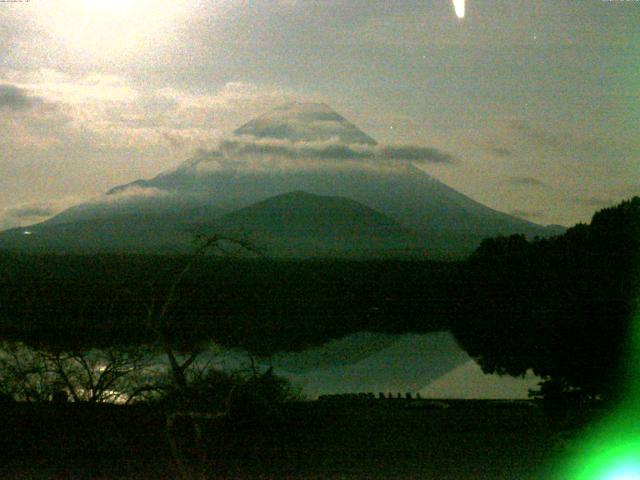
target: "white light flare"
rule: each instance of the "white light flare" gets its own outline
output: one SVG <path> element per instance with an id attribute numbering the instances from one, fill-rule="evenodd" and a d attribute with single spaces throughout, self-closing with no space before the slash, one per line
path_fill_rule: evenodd
<path id="1" fill-rule="evenodd" d="M 35 0 L 29 10 L 31 17 L 51 38 L 52 48 L 76 55 L 83 61 L 102 61 L 111 63 L 136 57 L 145 52 L 153 51 L 156 55 L 164 39 L 172 37 L 179 26 L 184 24 L 192 9 L 195 0 L 183 0 L 179 2 L 172 0 L 56 0 L 55 5 L 41 6 L 35 7 Z"/>
<path id="2" fill-rule="evenodd" d="M 465 0 L 453 0 L 453 4 L 454 6 L 455 12 L 458 18 L 462 19 L 465 15 Z"/>

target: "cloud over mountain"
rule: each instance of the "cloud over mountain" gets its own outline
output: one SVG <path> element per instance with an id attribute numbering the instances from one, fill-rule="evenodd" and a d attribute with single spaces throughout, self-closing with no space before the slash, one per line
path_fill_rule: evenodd
<path id="1" fill-rule="evenodd" d="M 59 210 L 52 205 L 40 203 L 35 203 L 33 204 L 26 204 L 8 208 L 0 209 L 0 230 L 2 230 L 14 227 L 36 223 L 44 220 L 48 218 Z"/>
<path id="2" fill-rule="evenodd" d="M 509 148 L 490 142 L 485 142 L 482 146 L 483 149 L 490 154 L 500 158 L 508 158 L 513 156 L 514 152 Z"/>
<path id="3" fill-rule="evenodd" d="M 289 159 L 365 160 L 386 160 L 406 162 L 450 164 L 454 162 L 454 156 L 434 148 L 414 145 L 352 144 L 342 142 L 337 139 L 326 141 L 298 141 L 286 139 L 258 139 L 242 138 L 238 140 L 236 139 L 223 140 L 216 151 L 223 157 L 254 155 L 263 155 L 278 156 Z"/>
<path id="4" fill-rule="evenodd" d="M 509 212 L 509 214 L 518 217 L 526 219 L 539 219 L 545 217 L 545 212 L 538 210 L 534 210 L 514 209 Z"/>
<path id="5" fill-rule="evenodd" d="M 38 97 L 31 96 L 23 89 L 10 84 L 0 84 L 0 109 L 7 109 L 11 111 L 20 111 L 28 109 L 35 104 L 41 102 Z"/>
<path id="6" fill-rule="evenodd" d="M 233 171 L 323 169 L 370 168 L 382 170 L 413 163 L 449 165 L 457 161 L 452 155 L 436 148 L 418 145 L 399 145 L 378 143 L 328 106 L 321 103 L 302 103 L 292 102 L 274 109 L 236 129 L 233 135 L 220 141 L 214 149 L 200 151 L 188 164 L 195 172 L 212 171 Z"/>
<path id="7" fill-rule="evenodd" d="M 41 204 L 37 204 L 35 205 L 30 205 L 19 207 L 11 208 L 6 210 L 6 214 L 14 217 L 21 218 L 42 217 L 46 217 L 50 216 L 55 213 L 56 209 L 52 206 Z"/>
<path id="8" fill-rule="evenodd" d="M 257 139 L 286 140 L 295 142 L 302 141 L 312 142 L 333 141 L 346 144 L 376 145 L 376 141 L 334 110 L 324 103 L 300 102 L 289 102 L 271 110 L 243 125 L 234 131 L 235 136 Z"/>
<path id="9" fill-rule="evenodd" d="M 0 230 L 38 223 L 47 219 L 66 208 L 85 199 L 70 197 L 56 201 L 42 202 L 28 202 L 4 208 L 0 208 Z"/>
<path id="10" fill-rule="evenodd" d="M 88 148 L 135 149 L 143 150 L 159 146 L 185 152 L 211 145 L 236 124 L 239 112 L 250 116 L 283 103 L 286 99 L 285 93 L 276 89 L 260 88 L 248 82 L 231 81 L 221 85 L 214 92 L 198 93 L 168 87 L 158 88 L 137 84 L 122 76 L 89 71 L 82 73 L 64 72 L 46 68 L 30 71 L 7 70 L 0 67 L 0 110 L 8 109 L 20 115 L 21 130 L 31 130 L 32 126 L 22 124 L 52 119 L 47 128 L 47 139 L 65 138 L 65 146 L 74 145 L 84 150 Z"/>
<path id="11" fill-rule="evenodd" d="M 509 184 L 514 186 L 529 187 L 542 187 L 547 188 L 548 186 L 546 183 L 536 178 L 529 176 L 512 176 L 509 180 Z"/>
<path id="12" fill-rule="evenodd" d="M 224 139 L 213 150 L 199 150 L 190 161 L 177 169 L 186 174 L 197 175 L 213 172 L 226 172 L 325 171 L 367 170 L 393 174 L 413 164 L 440 164 L 447 165 L 454 164 L 457 160 L 451 155 L 434 148 L 409 145 L 382 145 L 345 144 L 335 141 L 313 142 L 266 139 L 244 139 Z"/>

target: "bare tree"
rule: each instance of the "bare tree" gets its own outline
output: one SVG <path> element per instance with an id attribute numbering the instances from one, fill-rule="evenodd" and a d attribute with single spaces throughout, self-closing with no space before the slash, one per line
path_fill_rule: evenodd
<path id="1" fill-rule="evenodd" d="M 249 253 L 261 255 L 260 251 L 247 240 L 218 235 L 205 236 L 200 234 L 196 238 L 200 245 L 187 258 L 184 265 L 172 282 L 164 299 L 160 300 L 154 298 L 146 305 L 147 311 L 147 327 L 153 332 L 160 347 L 166 356 L 169 364 L 171 374 L 176 387 L 181 388 L 186 388 L 188 383 L 186 373 L 187 369 L 191 367 L 203 350 L 201 346 L 194 345 L 192 350 L 186 358 L 181 360 L 177 354 L 169 335 L 170 327 L 169 312 L 178 299 L 178 288 L 182 283 L 185 277 L 197 262 L 209 252 L 224 258 L 238 257 L 242 253 Z"/>
<path id="2" fill-rule="evenodd" d="M 44 358 L 37 354 L 38 352 L 20 343 L 9 342 L 3 341 L 0 345 L 0 389 L 1 393 L 16 400 L 30 402 L 40 402 L 50 400 L 55 389 L 55 376 L 51 371 Z"/>
<path id="3" fill-rule="evenodd" d="M 21 401 L 34 402 L 51 401 L 56 393 L 60 394 L 62 390 L 75 402 L 105 403 L 127 403 L 149 397 L 153 390 L 155 372 L 152 368 L 152 358 L 148 349 L 138 347 L 134 348 L 112 348 L 100 350 L 96 349 L 87 351 L 54 351 L 33 349 L 21 343 L 9 342 L 1 342 L 0 347 L 0 388 L 3 393 Z"/>
<path id="4" fill-rule="evenodd" d="M 209 253 L 227 259 L 237 257 L 244 254 L 261 255 L 260 251 L 248 240 L 218 235 L 198 235 L 196 239 L 200 244 L 187 258 L 182 268 L 175 277 L 163 299 L 154 298 L 146 306 L 147 311 L 146 324 L 153 333 L 168 362 L 170 375 L 176 392 L 183 402 L 167 414 L 166 421 L 169 444 L 180 475 L 183 480 L 205 478 L 204 467 L 206 457 L 202 442 L 202 433 L 204 422 L 227 415 L 227 411 L 219 409 L 207 412 L 201 410 L 195 411 L 190 408 L 189 397 L 192 393 L 189 371 L 205 348 L 201 345 L 192 344 L 190 352 L 183 358 L 178 354 L 169 333 L 174 325 L 171 325 L 170 312 L 179 298 L 178 289 L 195 264 Z M 176 426 L 179 421 L 188 432 L 186 436 L 192 437 L 185 442 L 191 445 L 191 456 L 180 447 Z M 191 457 L 189 462 L 186 457 Z"/>

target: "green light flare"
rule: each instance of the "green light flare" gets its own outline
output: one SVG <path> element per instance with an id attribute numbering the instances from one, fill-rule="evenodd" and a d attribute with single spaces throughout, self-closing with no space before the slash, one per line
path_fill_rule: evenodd
<path id="1" fill-rule="evenodd" d="M 635 464 L 633 465 L 626 465 L 620 468 L 618 468 L 606 475 L 604 480 L 634 480 L 640 479 L 640 466 Z"/>
<path id="2" fill-rule="evenodd" d="M 597 426 L 594 432 L 586 435 L 582 443 L 579 453 L 567 462 L 567 466 L 560 478 L 568 480 L 640 480 L 640 375 L 637 370 L 640 365 L 640 313 L 634 317 L 626 358 L 626 381 L 624 395 L 621 405 L 617 410 L 603 420 L 601 424 Z"/>
<path id="3" fill-rule="evenodd" d="M 560 477 L 569 480 L 640 480 L 640 437 L 630 440 L 624 440 L 618 435 L 597 435 L 591 439 L 590 448 L 583 449 L 580 456 L 568 467 L 566 475 Z"/>

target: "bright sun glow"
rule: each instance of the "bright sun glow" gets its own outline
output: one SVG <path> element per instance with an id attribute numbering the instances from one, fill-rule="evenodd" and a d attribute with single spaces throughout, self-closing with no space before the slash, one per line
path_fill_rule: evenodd
<path id="1" fill-rule="evenodd" d="M 178 2 L 170 0 L 57 0 L 54 5 L 48 7 L 41 5 L 33 10 L 34 19 L 45 30 L 49 32 L 52 40 L 51 48 L 58 48 L 87 61 L 119 61 L 153 49 L 157 49 L 159 44 L 171 38 L 172 31 L 188 12 L 188 5 L 192 2 Z"/>
<path id="2" fill-rule="evenodd" d="M 134 0 L 81 0 L 82 6 L 88 10 L 94 10 L 109 13 L 122 13 L 128 9 L 133 8 L 137 2 Z"/>
<path id="3" fill-rule="evenodd" d="M 453 3 L 456 15 L 460 18 L 464 18 L 465 14 L 465 0 L 453 0 Z"/>

